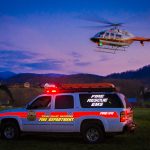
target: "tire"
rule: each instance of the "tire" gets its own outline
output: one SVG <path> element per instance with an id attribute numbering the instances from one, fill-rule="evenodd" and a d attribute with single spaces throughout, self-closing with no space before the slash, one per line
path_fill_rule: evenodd
<path id="1" fill-rule="evenodd" d="M 17 123 L 14 122 L 10 123 L 12 122 L 9 123 L 5 122 L 7 123 L 3 123 L 1 129 L 1 135 L 2 139 L 11 140 L 17 139 L 20 135 L 20 130 Z"/>
<path id="2" fill-rule="evenodd" d="M 102 142 L 104 139 L 104 132 L 101 127 L 94 125 L 91 125 L 84 127 L 82 131 L 82 135 L 85 142 L 90 144 L 94 144 Z"/>

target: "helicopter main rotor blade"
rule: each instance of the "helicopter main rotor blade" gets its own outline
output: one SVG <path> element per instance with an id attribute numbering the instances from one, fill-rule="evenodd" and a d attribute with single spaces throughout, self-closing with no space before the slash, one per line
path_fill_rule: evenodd
<path id="1" fill-rule="evenodd" d="M 95 26 L 89 27 L 86 28 L 93 28 L 91 29 L 96 28 L 94 29 L 99 28 L 103 28 L 114 27 L 118 27 L 123 26 L 124 23 L 120 22 L 116 23 L 117 22 L 111 22 L 103 18 L 98 17 L 94 16 L 95 17 L 88 16 L 90 17 L 80 17 L 80 19 L 92 22 L 96 22 L 100 24 L 100 23 L 105 25 L 100 26 L 97 26 L 93 27 Z"/>
<path id="2" fill-rule="evenodd" d="M 93 29 L 108 28 L 113 26 L 111 25 L 105 25 L 99 26 L 101 25 L 97 26 L 82 26 L 82 28 Z"/>
<path id="3" fill-rule="evenodd" d="M 120 23 L 118 24 L 113 24 L 107 25 L 103 25 L 99 26 L 101 25 L 96 26 L 92 25 L 94 26 L 82 26 L 82 28 L 93 29 L 107 28 L 114 27 L 122 26 L 122 24 Z"/>
<path id="4" fill-rule="evenodd" d="M 90 17 L 79 17 L 80 19 L 92 22 L 103 23 L 104 24 L 108 24 L 109 25 L 114 24 L 114 23 L 107 20 L 103 18 L 97 17 L 92 17 L 94 16 Z"/>

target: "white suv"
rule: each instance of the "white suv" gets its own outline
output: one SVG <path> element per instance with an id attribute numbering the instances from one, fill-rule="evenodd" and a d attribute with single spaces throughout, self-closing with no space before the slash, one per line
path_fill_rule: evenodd
<path id="1" fill-rule="evenodd" d="M 96 143 L 103 140 L 107 133 L 122 133 L 125 131 L 134 131 L 135 127 L 133 120 L 133 110 L 129 107 L 124 95 L 114 91 L 102 88 L 93 88 L 81 90 L 75 90 L 71 89 L 71 92 L 66 92 L 70 90 L 61 91 L 54 87 L 53 89 L 46 89 L 48 94 L 43 94 L 38 96 L 25 107 L 21 108 L 6 110 L 0 112 L 0 129 L 2 138 L 8 139 L 12 139 L 16 138 L 23 132 L 49 132 L 72 133 L 81 133 L 85 141 L 89 143 Z"/>

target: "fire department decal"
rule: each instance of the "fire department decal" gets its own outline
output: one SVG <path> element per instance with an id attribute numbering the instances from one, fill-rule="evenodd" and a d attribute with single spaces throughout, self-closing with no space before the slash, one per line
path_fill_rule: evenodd
<path id="1" fill-rule="evenodd" d="M 53 112 L 49 115 L 41 115 L 41 117 L 39 117 L 39 122 L 72 122 L 76 119 L 80 118 L 81 117 L 96 116 L 100 116 L 106 118 L 118 118 L 118 116 L 117 112 L 73 112 L 72 115 L 67 114 L 67 112 Z"/>
<path id="2" fill-rule="evenodd" d="M 29 111 L 27 115 L 27 119 L 30 121 L 35 121 L 36 119 L 36 113 L 33 111 Z"/>
<path id="3" fill-rule="evenodd" d="M 40 122 L 70 122 L 74 121 L 74 117 L 71 115 L 53 115 L 47 116 L 45 115 L 40 118 L 39 119 Z"/>

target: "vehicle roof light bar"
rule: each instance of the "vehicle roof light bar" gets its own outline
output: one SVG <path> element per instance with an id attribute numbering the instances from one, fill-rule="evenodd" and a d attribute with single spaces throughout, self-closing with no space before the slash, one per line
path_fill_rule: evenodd
<path id="1" fill-rule="evenodd" d="M 50 84 L 46 83 L 44 86 L 44 89 L 50 89 L 51 91 L 56 90 L 60 89 L 59 90 L 59 92 L 62 93 L 67 93 L 82 92 L 113 92 L 117 91 L 115 86 L 113 84 L 109 83 L 97 83 L 81 84 L 62 84 L 57 86 L 54 84 Z"/>

